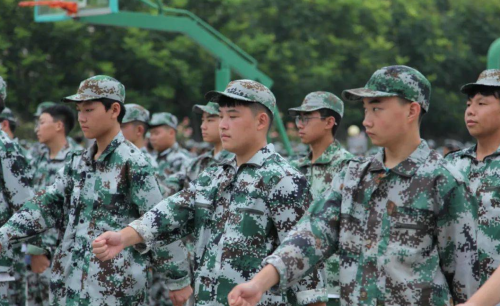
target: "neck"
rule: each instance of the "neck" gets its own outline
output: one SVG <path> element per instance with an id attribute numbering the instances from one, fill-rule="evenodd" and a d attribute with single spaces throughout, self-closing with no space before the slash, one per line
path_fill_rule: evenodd
<path id="1" fill-rule="evenodd" d="M 222 142 L 218 142 L 214 144 L 214 153 L 213 153 L 215 157 L 221 150 L 222 152 Z"/>
<path id="2" fill-rule="evenodd" d="M 104 134 L 96 138 L 97 147 L 97 151 L 94 157 L 96 161 L 99 157 L 107 147 L 120 131 L 120 124 L 119 126 L 118 124 Z"/>
<path id="3" fill-rule="evenodd" d="M 312 158 L 311 163 L 314 163 L 326 150 L 334 141 L 334 137 L 323 137 L 323 138 L 315 142 L 310 144 L 310 148 L 312 153 Z"/>
<path id="4" fill-rule="evenodd" d="M 267 141 L 265 137 L 262 141 L 256 141 L 254 146 L 253 144 L 251 148 L 246 148 L 242 154 L 236 154 L 236 158 L 237 164 L 238 167 L 247 162 L 261 149 L 267 145 Z"/>
<path id="5" fill-rule="evenodd" d="M 500 130 L 499 132 L 489 135 L 485 137 L 477 138 L 477 150 L 476 154 L 477 156 L 477 160 L 478 160 L 482 161 L 486 156 L 490 155 L 496 151 L 499 148 L 500 144 Z"/>
<path id="6" fill-rule="evenodd" d="M 7 131 L 5 131 L 9 138 L 12 140 L 15 138 L 13 133 L 9 130 Z"/>
<path id="7" fill-rule="evenodd" d="M 408 158 L 417 148 L 420 145 L 421 141 L 419 133 L 410 136 L 405 134 L 404 140 L 398 141 L 384 148 L 385 154 L 385 159 L 384 163 L 386 167 L 390 169 L 396 166 L 400 163 Z"/>
<path id="8" fill-rule="evenodd" d="M 51 159 L 55 158 L 57 155 L 62 149 L 62 148 L 66 146 L 67 142 L 66 137 L 63 135 L 59 135 L 54 139 L 46 143 L 47 146 L 49 150 L 49 155 Z"/>
<path id="9" fill-rule="evenodd" d="M 133 143 L 136 147 L 140 149 L 144 147 L 145 146 L 144 142 L 145 144 L 144 138 L 141 137 L 139 138 L 134 142 Z"/>

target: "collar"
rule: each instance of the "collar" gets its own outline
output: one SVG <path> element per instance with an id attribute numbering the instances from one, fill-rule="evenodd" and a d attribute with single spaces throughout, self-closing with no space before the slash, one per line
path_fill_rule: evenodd
<path id="1" fill-rule="evenodd" d="M 330 164 L 334 158 L 337 152 L 342 148 L 340 144 L 337 140 L 334 140 L 334 142 L 330 144 L 317 160 L 314 163 L 314 165 L 319 164 Z M 302 167 L 309 166 L 313 163 L 311 163 L 312 157 L 312 152 L 310 152 L 307 156 L 300 159 L 298 163 L 298 167 Z"/>
<path id="2" fill-rule="evenodd" d="M 114 138 L 99 157 L 97 161 L 103 162 L 102 161 L 109 155 L 114 152 L 114 151 L 119 145 L 125 141 L 125 139 L 121 131 L 114 137 Z M 83 155 L 84 155 L 86 159 L 90 161 L 93 160 L 93 156 L 97 151 L 97 142 L 94 142 L 91 147 L 90 147 L 84 151 Z"/>
<path id="3" fill-rule="evenodd" d="M 179 145 L 176 141 L 171 147 L 163 151 L 158 155 L 161 156 L 165 156 L 169 154 L 174 151 L 178 150 L 179 146 Z"/>

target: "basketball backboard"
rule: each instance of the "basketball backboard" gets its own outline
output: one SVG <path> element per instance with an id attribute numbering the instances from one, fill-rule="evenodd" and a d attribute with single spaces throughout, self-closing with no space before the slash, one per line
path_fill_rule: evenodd
<path id="1" fill-rule="evenodd" d="M 76 15 L 68 15 L 66 11 L 60 8 L 53 8 L 44 5 L 40 6 L 35 6 L 34 11 L 35 22 L 50 22 L 61 21 L 79 17 L 99 15 L 114 13 L 118 12 L 118 0 L 75 0 L 71 1 L 67 0 L 62 0 L 65 2 L 76 2 L 78 5 L 78 11 Z"/>

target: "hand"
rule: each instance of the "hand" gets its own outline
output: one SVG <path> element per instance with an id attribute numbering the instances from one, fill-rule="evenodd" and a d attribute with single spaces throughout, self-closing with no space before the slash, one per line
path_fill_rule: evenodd
<path id="1" fill-rule="evenodd" d="M 43 273 L 46 269 L 50 267 L 50 262 L 46 255 L 31 255 L 31 268 L 32 272 L 39 274 L 39 273 Z"/>
<path id="2" fill-rule="evenodd" d="M 244 283 L 237 286 L 229 293 L 228 297 L 229 305 L 232 306 L 253 306 L 257 304 L 260 300 L 264 292 L 261 288 L 254 283 L 255 282 L 249 281 L 251 282 Z"/>
<path id="3" fill-rule="evenodd" d="M 184 305 L 189 298 L 193 293 L 193 291 L 192 287 L 188 285 L 188 286 L 185 287 L 179 290 L 173 290 L 169 291 L 169 296 L 172 301 L 174 306 L 180 306 Z"/>
<path id="4" fill-rule="evenodd" d="M 125 246 L 122 240 L 122 236 L 120 232 L 114 232 L 108 231 L 98 237 L 94 240 L 92 244 L 93 252 L 96 256 L 96 257 L 102 261 L 106 261 L 113 258 L 123 250 Z"/>

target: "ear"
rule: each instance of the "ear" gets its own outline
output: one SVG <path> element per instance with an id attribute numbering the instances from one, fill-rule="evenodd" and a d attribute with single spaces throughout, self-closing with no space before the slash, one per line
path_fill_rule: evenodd
<path id="1" fill-rule="evenodd" d="M 139 124 L 138 126 L 137 124 L 136 134 L 138 134 L 140 136 L 144 135 L 144 126 Z"/>
<path id="2" fill-rule="evenodd" d="M 258 131 L 265 130 L 267 133 L 268 126 L 270 121 L 268 115 L 264 112 L 262 112 L 256 116 L 257 124 L 257 129 Z"/>
<path id="3" fill-rule="evenodd" d="M 8 120 L 3 120 L 0 124 L 2 130 L 5 131 L 9 126 L 9 124 Z"/>
<path id="4" fill-rule="evenodd" d="M 121 105 L 117 102 L 116 102 L 112 104 L 110 109 L 112 112 L 112 117 L 113 119 L 117 119 L 120 113 L 121 109 Z"/>
<path id="5" fill-rule="evenodd" d="M 64 125 L 62 121 L 56 121 L 56 131 L 58 132 L 64 129 Z"/>
<path id="6" fill-rule="evenodd" d="M 420 104 L 416 102 L 411 102 L 413 103 L 410 103 L 408 114 L 408 122 L 410 122 L 411 123 L 416 121 L 418 124 L 419 117 L 422 110 L 421 111 L 421 106 Z"/>
<path id="7" fill-rule="evenodd" d="M 327 117 L 325 120 L 326 123 L 325 130 L 330 130 L 335 126 L 336 122 L 335 118 L 332 115 L 331 117 Z"/>

